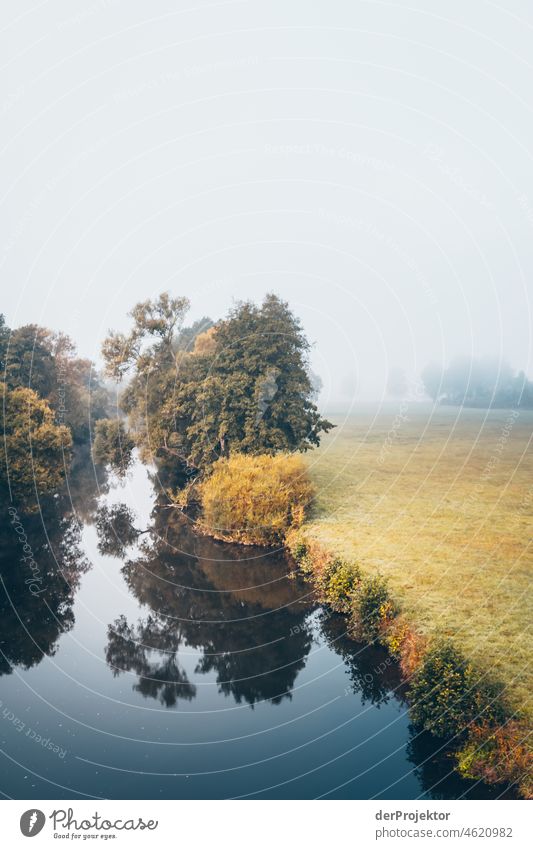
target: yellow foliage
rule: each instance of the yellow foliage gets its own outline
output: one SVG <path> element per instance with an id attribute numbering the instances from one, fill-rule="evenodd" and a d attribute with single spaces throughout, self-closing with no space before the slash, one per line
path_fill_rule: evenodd
<path id="1" fill-rule="evenodd" d="M 11 390 L 0 382 L 0 392 L 3 402 L 0 412 L 0 429 L 3 435 L 3 461 L 0 467 L 0 492 L 9 489 L 12 498 L 21 503 L 25 503 L 26 509 L 36 509 L 35 496 L 51 493 L 61 485 L 71 457 L 72 439 L 69 428 L 55 423 L 54 414 L 47 401 L 40 398 L 31 388 L 21 387 Z"/>
<path id="2" fill-rule="evenodd" d="M 516 786 L 521 796 L 526 799 L 533 799 L 533 751 L 530 739 L 530 732 L 527 725 L 517 720 L 512 720 L 500 727 L 492 728 L 487 725 L 473 725 L 470 730 L 467 742 L 457 754 L 458 771 L 466 778 L 483 780 L 490 784 L 507 782 Z"/>
<path id="3" fill-rule="evenodd" d="M 216 538 L 245 544 L 274 545 L 283 543 L 287 531 L 302 524 L 305 511 L 313 497 L 314 491 L 301 458 L 294 454 L 264 455 L 253 456 L 236 454 L 227 459 L 220 459 L 214 466 L 211 475 L 198 486 L 202 510 L 202 519 L 200 525 L 203 531 Z"/>
<path id="4" fill-rule="evenodd" d="M 211 354 L 215 351 L 217 342 L 216 339 L 216 327 L 212 326 L 196 337 L 193 352 L 198 355 L 207 355 Z"/>

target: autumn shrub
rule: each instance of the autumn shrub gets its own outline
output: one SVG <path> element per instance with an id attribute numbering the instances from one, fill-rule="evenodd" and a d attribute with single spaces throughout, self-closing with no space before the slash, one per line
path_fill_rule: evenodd
<path id="1" fill-rule="evenodd" d="M 436 644 L 426 653 L 420 666 L 413 676 L 410 690 L 411 716 L 414 723 L 437 736 L 449 738 L 464 735 L 473 721 L 482 721 L 492 726 L 505 721 L 506 711 L 500 687 L 476 673 L 461 652 L 448 640 Z"/>
<path id="2" fill-rule="evenodd" d="M 306 577 L 311 578 L 315 568 L 311 554 L 310 544 L 306 537 L 300 529 L 294 526 L 285 533 L 285 547 L 292 557 L 298 571 L 302 572 Z"/>
<path id="3" fill-rule="evenodd" d="M 414 629 L 412 625 L 405 619 L 403 615 L 399 614 L 389 622 L 387 627 L 380 640 L 394 659 L 398 662 L 403 679 L 408 681 L 420 665 L 427 646 L 427 639 Z"/>
<path id="4" fill-rule="evenodd" d="M 293 538 L 292 544 L 288 544 L 289 533 L 286 538 L 287 546 L 298 566 L 302 565 L 307 557 L 308 553 L 308 545 L 301 536 L 297 535 Z"/>
<path id="5" fill-rule="evenodd" d="M 361 581 L 361 575 L 359 567 L 354 563 L 343 559 L 333 554 L 315 541 L 306 539 L 300 530 L 292 530 L 287 534 L 286 545 L 297 565 L 300 572 L 310 581 L 314 588 L 317 601 L 327 605 L 336 612 L 347 614 L 350 610 L 354 595 Z"/>
<path id="6" fill-rule="evenodd" d="M 320 577 L 318 587 L 321 596 L 320 600 L 331 607 L 336 613 L 348 613 L 351 607 L 355 593 L 361 581 L 360 571 L 357 565 L 337 557 L 333 557 L 327 564 Z"/>
<path id="7" fill-rule="evenodd" d="M 380 574 L 372 577 L 365 578 L 361 581 L 353 598 L 350 613 L 350 632 L 356 639 L 371 642 L 384 639 L 388 627 L 393 620 L 397 613 L 397 609 L 391 597 L 387 582 Z"/>
<path id="8" fill-rule="evenodd" d="M 317 591 L 325 579 L 325 575 L 336 556 L 323 546 L 316 540 L 311 538 L 306 538 L 299 530 L 291 529 L 286 536 L 286 544 L 297 563 L 300 571 L 312 582 Z"/>
<path id="9" fill-rule="evenodd" d="M 200 527 L 210 535 L 227 541 L 268 546 L 282 544 L 288 531 L 301 525 L 314 493 L 305 465 L 299 456 L 290 454 L 252 456 L 234 453 L 229 459 L 220 459 L 214 464 L 211 474 L 199 485 L 198 489 L 202 512 Z"/>
<path id="10" fill-rule="evenodd" d="M 529 739 L 530 733 L 518 720 L 512 720 L 498 727 L 492 727 L 486 723 L 475 725 L 471 728 L 467 742 L 457 754 L 458 770 L 463 777 L 478 780 L 480 779 L 490 784 L 507 783 L 515 785 L 523 798 L 533 798 L 533 751 Z"/>

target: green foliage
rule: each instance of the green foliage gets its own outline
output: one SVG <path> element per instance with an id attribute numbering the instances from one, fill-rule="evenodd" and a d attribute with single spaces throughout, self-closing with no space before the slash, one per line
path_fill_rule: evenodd
<path id="1" fill-rule="evenodd" d="M 123 476 L 131 463 L 133 450 L 136 444 L 127 431 L 123 422 L 119 419 L 101 419 L 96 423 L 93 450 L 93 455 L 95 462 L 105 465 L 109 465 L 119 476 Z"/>
<path id="2" fill-rule="evenodd" d="M 209 379 L 205 386 L 204 406 L 216 412 L 214 423 L 205 422 L 205 416 L 193 415 L 201 429 L 204 444 L 226 457 L 231 449 L 247 453 L 275 453 L 279 451 L 306 450 L 319 443 L 319 433 L 328 431 L 333 426 L 321 417 L 311 399 L 314 391 L 307 363 L 309 347 L 300 323 L 282 300 L 272 294 L 267 296 L 261 306 L 250 303 L 239 304 L 224 321 L 217 323 L 215 335 L 216 348 L 209 360 Z"/>
<path id="3" fill-rule="evenodd" d="M 338 557 L 335 557 L 327 561 L 323 569 L 317 576 L 316 587 L 319 593 L 320 600 L 337 613 L 349 613 L 357 590 L 360 584 L 361 576 L 358 566 Z"/>
<path id="4" fill-rule="evenodd" d="M 291 553 L 294 559 L 298 565 L 302 564 L 308 553 L 308 548 L 305 542 L 299 540 L 291 549 Z"/>
<path id="5" fill-rule="evenodd" d="M 356 638 L 370 642 L 378 640 L 382 637 L 387 626 L 397 613 L 396 607 L 391 598 L 387 582 L 381 575 L 364 578 L 360 583 L 354 596 L 351 612 L 351 628 Z"/>
<path id="6" fill-rule="evenodd" d="M 90 360 L 78 358 L 74 344 L 69 337 L 61 333 L 55 333 L 37 325 L 27 325 L 11 331 L 2 322 L 0 329 L 0 357 L 4 379 L 8 389 L 29 388 L 46 400 L 56 415 L 56 423 L 68 426 L 75 442 L 79 443 L 88 441 L 90 434 L 90 422 L 105 416 L 108 402 L 107 393 Z"/>
<path id="7" fill-rule="evenodd" d="M 175 338 L 173 342 L 173 348 L 176 352 L 181 351 L 189 352 L 195 349 L 198 338 L 202 336 L 213 327 L 213 323 L 210 317 L 204 317 L 196 321 L 189 327 L 183 327 L 179 333 Z"/>
<path id="8" fill-rule="evenodd" d="M 357 565 L 346 561 L 336 557 L 332 562 L 327 574 L 327 579 L 325 587 L 325 601 L 337 612 L 347 613 L 349 611 L 356 591 L 360 585 L 361 577 L 360 571 Z"/>
<path id="9" fill-rule="evenodd" d="M 284 539 L 285 546 L 292 556 L 300 572 L 314 584 L 316 585 L 316 568 L 311 548 L 299 528 L 294 527 L 287 532 Z"/>
<path id="10" fill-rule="evenodd" d="M 30 388 L 43 398 L 48 398 L 57 388 L 57 369 L 53 354 L 53 334 L 47 329 L 34 325 L 27 325 L 9 332 L 5 351 L 5 369 L 3 377 L 8 388 L 26 387 Z"/>
<path id="11" fill-rule="evenodd" d="M 128 414 L 131 428 L 144 457 L 163 459 L 191 468 L 204 469 L 220 457 L 229 457 L 230 453 L 261 454 L 306 449 L 319 444 L 319 435 L 333 426 L 320 416 L 312 400 L 314 391 L 307 360 L 309 346 L 300 324 L 283 301 L 270 294 L 261 306 L 242 302 L 223 320 L 212 326 L 207 318 L 187 329 L 181 326 L 189 304 L 184 298 L 172 299 L 165 293 L 158 300 L 137 305 L 131 312 L 135 324 L 128 335 L 110 334 L 102 348 L 108 374 L 120 379 L 128 373 L 131 378 L 121 398 L 122 409 Z"/>
<path id="12" fill-rule="evenodd" d="M 164 292 L 155 300 L 146 300 L 135 305 L 129 314 L 133 321 L 133 326 L 129 334 L 110 333 L 103 343 L 102 352 L 106 365 L 106 374 L 120 381 L 132 368 L 136 377 L 145 377 L 156 367 L 170 367 L 174 366 L 173 343 L 190 305 L 186 297 L 172 298 L 168 292 Z"/>
<path id="13" fill-rule="evenodd" d="M 0 413 L 0 428 L 4 436 L 0 481 L 0 487 L 4 495 L 10 493 L 14 503 L 32 508 L 36 506 L 35 497 L 50 493 L 57 489 L 62 482 L 71 457 L 72 439 L 69 428 L 54 423 L 54 414 L 47 402 L 41 399 L 33 390 L 21 387 L 11 390 L 4 384 L 0 384 L 0 391 L 3 397 L 3 403 Z"/>
<path id="14" fill-rule="evenodd" d="M 507 783 L 515 786 L 524 798 L 533 798 L 533 753 L 531 743 L 531 732 L 527 724 L 521 721 L 512 719 L 499 726 L 491 726 L 486 723 L 472 726 L 466 741 L 457 754 L 457 765 L 459 773 L 465 778 L 484 781 L 490 784 Z"/>
<path id="15" fill-rule="evenodd" d="M 282 543 L 288 530 L 300 526 L 304 518 L 304 512 L 313 497 L 313 489 L 309 481 L 305 467 L 301 459 L 294 455 L 279 455 L 272 457 L 267 455 L 249 456 L 234 454 L 231 458 L 219 460 L 214 466 L 212 474 L 198 486 L 202 509 L 202 524 L 205 531 L 211 535 L 224 540 L 268 546 Z"/>
<path id="16" fill-rule="evenodd" d="M 503 722 L 506 716 L 506 710 L 502 696 L 502 688 L 492 682 L 484 680 L 475 672 L 460 650 L 447 640 L 436 644 L 426 654 L 419 669 L 415 672 L 410 689 L 411 715 L 414 723 L 437 736 L 448 738 L 466 733 L 470 724 L 477 720 L 492 724 Z"/>
<path id="17" fill-rule="evenodd" d="M 52 332 L 36 325 L 27 325 L 11 331 L 0 315 L 0 362 L 5 382 L 1 384 L 5 402 L 2 417 L 5 430 L 5 455 L 0 487 L 23 505 L 33 501 L 34 496 L 52 492 L 60 485 L 70 464 L 72 443 L 86 443 L 90 435 L 90 422 L 105 415 L 107 404 L 107 393 L 94 371 L 91 361 L 77 358 L 74 345 L 67 335 Z"/>

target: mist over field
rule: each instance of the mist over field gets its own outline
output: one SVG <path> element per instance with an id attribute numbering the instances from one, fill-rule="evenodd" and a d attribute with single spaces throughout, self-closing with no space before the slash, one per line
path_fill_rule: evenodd
<path id="1" fill-rule="evenodd" d="M 313 341 L 312 368 L 323 378 L 322 405 L 345 407 L 355 400 L 384 397 L 392 368 L 401 369 L 412 383 L 430 362 L 447 366 L 456 357 L 490 357 L 532 377 L 531 314 L 533 187 L 528 99 L 533 85 L 532 65 L 526 61 L 529 32 L 517 22 L 518 2 L 501 7 L 483 2 L 418 3 L 340 2 L 327 7 L 303 2 L 258 4 L 197 2 L 191 10 L 162 3 L 127 2 L 109 2 L 75 6 L 65 0 L 30 10 L 30 3 L 7 0 L 4 15 L 8 22 L 0 39 L 8 72 L 3 76 L 0 106 L 5 126 L 2 148 L 6 179 L 0 207 L 3 312 L 10 327 L 34 321 L 75 337 L 81 354 L 99 360 L 99 345 L 109 328 L 126 328 L 126 307 L 166 289 L 191 298 L 191 318 L 221 318 L 237 299 L 260 301 L 269 290 L 287 299 Z M 32 62 L 25 58 L 31 42 Z"/>

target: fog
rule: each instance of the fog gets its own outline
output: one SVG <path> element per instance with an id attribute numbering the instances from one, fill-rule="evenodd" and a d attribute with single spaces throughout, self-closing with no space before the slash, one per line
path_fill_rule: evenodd
<path id="1" fill-rule="evenodd" d="M 109 328 L 126 329 L 129 307 L 166 289 L 191 298 L 190 320 L 221 317 L 236 299 L 260 299 L 270 290 L 285 297 L 302 320 L 313 346 L 312 367 L 323 380 L 322 402 L 328 405 L 383 396 L 393 368 L 413 380 L 430 361 L 447 364 L 457 356 L 504 359 L 533 377 L 531 303 L 533 260 L 532 62 L 533 12 L 526 0 L 508 0 L 504 3 L 424 0 L 317 2 L 141 2 L 137 0 L 54 0 L 53 4 L 8 0 L 3 3 L 1 116 L 3 121 L 0 262 L 2 266 L 2 311 L 11 327 L 34 321 L 71 334 L 82 354 L 99 360 L 99 343 Z"/>

